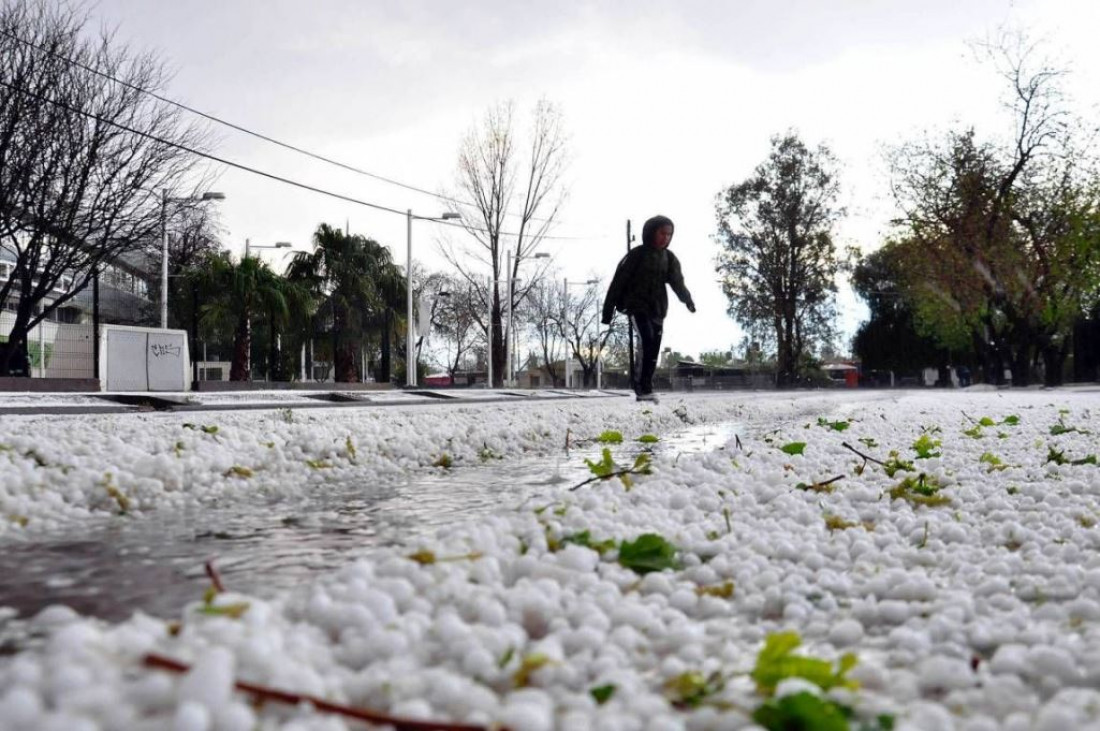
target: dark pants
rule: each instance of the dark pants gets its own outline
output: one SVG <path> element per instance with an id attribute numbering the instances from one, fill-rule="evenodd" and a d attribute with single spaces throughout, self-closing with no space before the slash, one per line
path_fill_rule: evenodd
<path id="1" fill-rule="evenodd" d="M 635 392 L 639 394 L 648 394 L 653 392 L 653 378 L 657 365 L 663 332 L 663 319 L 651 317 L 639 314 L 633 314 L 631 318 L 640 340 L 641 349 L 640 368 L 636 376 L 634 387 Z"/>

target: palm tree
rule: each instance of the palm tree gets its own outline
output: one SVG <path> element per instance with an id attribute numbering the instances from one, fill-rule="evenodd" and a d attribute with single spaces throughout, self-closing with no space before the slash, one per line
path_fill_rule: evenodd
<path id="1" fill-rule="evenodd" d="M 298 252 L 287 269 L 288 280 L 305 288 L 319 304 L 317 311 L 330 321 L 336 382 L 353 382 L 357 380 L 356 352 L 361 341 L 371 334 L 383 331 L 383 372 L 381 380 L 388 380 L 388 328 L 392 310 L 405 296 L 405 287 L 400 268 L 393 263 L 389 250 L 374 240 L 358 235 L 349 235 L 327 224 L 321 224 L 313 236 L 313 252 Z"/>
<path id="2" fill-rule="evenodd" d="M 225 251 L 208 257 L 197 273 L 203 287 L 214 295 L 201 309 L 203 323 L 214 330 L 233 332 L 233 358 L 230 371 L 230 381 L 250 381 L 251 325 L 255 317 L 265 315 L 270 318 L 273 326 L 285 324 L 290 315 L 286 282 L 257 257 L 247 257 L 235 263 Z"/>

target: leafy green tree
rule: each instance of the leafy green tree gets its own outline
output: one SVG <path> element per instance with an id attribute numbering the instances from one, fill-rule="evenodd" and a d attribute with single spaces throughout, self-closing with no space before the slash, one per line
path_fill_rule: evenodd
<path id="1" fill-rule="evenodd" d="M 854 338 L 854 348 L 865 369 L 911 372 L 932 364 L 946 367 L 951 359 L 949 351 L 940 342 L 952 342 L 945 327 L 938 330 L 943 336 L 940 341 L 920 333 L 915 322 L 916 315 L 911 305 L 912 295 L 911 269 L 906 259 L 913 254 L 906 242 L 891 242 L 863 258 L 854 269 L 852 284 L 855 291 L 866 303 L 870 312 L 869 319 L 860 326 Z M 965 329 L 956 333 L 954 341 L 959 348 L 967 349 L 970 337 Z"/>
<path id="2" fill-rule="evenodd" d="M 991 60 L 1008 85 L 1014 125 L 1010 140 L 979 140 L 974 130 L 952 131 L 943 141 L 904 144 L 891 155 L 893 193 L 904 214 L 897 237 L 908 245 L 911 281 L 921 283 L 909 292 L 916 328 L 950 348 L 962 330 L 994 379 L 1000 382 L 1006 365 L 1011 368 L 1014 385 L 1028 385 L 1036 358 L 1043 357 L 1048 385 L 1060 382 L 1074 322 L 1095 300 L 1100 242 L 1095 178 L 1060 89 L 1063 72 L 1044 61 L 1024 38 L 1004 37 L 988 47 Z"/>
<path id="3" fill-rule="evenodd" d="M 728 351 L 708 351 L 700 354 L 699 358 L 699 362 L 708 367 L 721 367 L 728 366 L 732 360 L 732 352 Z"/>
<path id="4" fill-rule="evenodd" d="M 378 378 L 387 382 L 390 377 L 389 354 L 396 328 L 396 319 L 405 298 L 405 284 L 402 270 L 394 264 L 389 250 L 374 240 L 358 235 L 350 235 L 327 224 L 321 224 L 313 236 L 313 252 L 298 252 L 288 267 L 287 278 L 309 292 L 317 304 L 315 323 L 328 331 L 334 362 L 336 382 L 353 382 L 359 380 L 356 364 L 360 348 L 370 336 L 377 336 L 382 355 Z"/>
<path id="5" fill-rule="evenodd" d="M 266 315 L 274 325 L 285 324 L 290 314 L 286 283 L 263 261 L 255 257 L 246 257 L 238 262 L 231 259 L 228 253 L 220 252 L 207 257 L 197 276 L 206 290 L 216 294 L 201 309 L 203 324 L 214 329 L 233 333 L 233 355 L 230 373 L 230 381 L 251 381 L 251 345 L 253 321 L 258 316 Z"/>
<path id="6" fill-rule="evenodd" d="M 728 313 L 750 332 L 768 327 L 777 349 L 777 386 L 791 386 L 797 382 L 801 365 L 817 343 L 830 339 L 835 309 L 835 277 L 841 269 L 831 231 L 842 212 L 836 202 L 839 190 L 834 170 L 836 163 L 831 153 L 823 146 L 811 151 L 794 132 L 772 138 L 771 153 L 750 178 L 722 192 L 717 203 L 718 239 L 721 245 L 717 268 L 729 303 Z"/>

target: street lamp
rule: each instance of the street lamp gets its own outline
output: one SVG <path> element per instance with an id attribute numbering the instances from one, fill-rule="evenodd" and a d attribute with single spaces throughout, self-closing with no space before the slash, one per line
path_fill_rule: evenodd
<path id="1" fill-rule="evenodd" d="M 220 192 L 207 192 L 199 196 L 177 197 L 173 198 L 169 197 L 167 189 L 162 189 L 161 211 L 162 245 L 161 280 L 161 329 L 167 329 L 168 323 L 168 243 L 167 220 L 167 207 L 170 202 L 202 202 L 216 200 L 225 200 L 225 195 Z"/>
<path id="2" fill-rule="evenodd" d="M 406 386 L 411 388 L 417 386 L 417 366 L 415 354 L 415 341 L 413 329 L 414 318 L 413 299 L 413 292 L 411 276 L 412 272 L 412 223 L 413 219 L 432 221 L 443 221 L 462 218 L 461 214 L 456 212 L 444 212 L 440 217 L 426 217 L 414 216 L 412 209 L 407 209 L 407 261 L 406 276 L 407 298 Z"/>
<path id="3" fill-rule="evenodd" d="M 277 242 L 273 245 L 250 245 L 250 239 L 246 238 L 245 249 L 245 258 L 248 258 L 252 249 L 273 249 L 292 248 L 292 243 L 284 241 Z"/>

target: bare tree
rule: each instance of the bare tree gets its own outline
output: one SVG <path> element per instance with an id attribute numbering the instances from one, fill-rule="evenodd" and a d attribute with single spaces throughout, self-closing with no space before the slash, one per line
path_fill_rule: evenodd
<path id="1" fill-rule="evenodd" d="M 568 286 L 563 283 L 563 314 L 559 322 L 560 332 L 566 344 L 568 356 L 576 360 L 581 365 L 584 387 L 594 386 L 597 362 L 612 339 L 623 337 L 628 326 L 623 318 L 618 318 L 619 325 L 614 323 L 606 329 L 601 326 L 602 300 L 601 293 L 605 290 L 601 280 L 594 279 L 589 282 L 580 295 L 569 295 Z"/>
<path id="2" fill-rule="evenodd" d="M 473 243 L 443 246 L 444 255 L 475 291 L 482 307 L 477 311 L 488 313 L 488 317 L 477 316 L 479 326 L 485 332 L 491 319 L 493 341 L 490 348 L 495 381 L 500 382 L 508 333 L 502 329 L 502 311 L 520 306 L 534 282 L 541 280 L 547 265 L 527 274 L 526 282 L 508 292 L 504 282 L 517 279 L 522 264 L 534 255 L 550 230 L 566 198 L 563 176 L 567 165 L 567 140 L 558 108 L 543 99 L 533 109 L 532 123 L 525 142 L 515 130 L 513 102 L 502 103 L 489 110 L 483 121 L 467 134 L 459 153 L 457 189 L 451 204 L 473 209 L 462 221 Z"/>
<path id="3" fill-rule="evenodd" d="M 556 285 L 554 279 L 544 279 L 532 285 L 526 302 L 521 311 L 521 318 L 527 323 L 533 337 L 540 367 L 547 375 L 551 384 L 557 386 L 563 382 L 564 373 L 558 362 L 564 362 L 566 347 L 563 324 L 565 309 L 562 289 Z"/>
<path id="4" fill-rule="evenodd" d="M 169 327 L 182 328 L 195 327 L 198 319 L 197 290 L 185 281 L 187 272 L 207 261 L 206 257 L 222 250 L 221 238 L 222 230 L 216 207 L 206 202 L 176 199 L 165 213 L 168 227 L 168 279 Z M 145 271 L 159 271 L 163 253 L 158 236 L 156 242 L 144 242 Z M 155 323 L 159 309 L 161 278 L 155 278 L 149 289 L 149 299 L 143 319 Z"/>
<path id="5" fill-rule="evenodd" d="M 153 99 L 140 90 L 162 90 L 167 77 L 162 65 L 151 55 L 133 55 L 107 32 L 89 40 L 83 33 L 88 17 L 77 7 L 38 0 L 10 0 L 0 10 L 0 247 L 13 266 L 12 276 L 0 285 L 0 307 L 14 307 L 15 315 L 6 346 L 0 346 L 0 376 L 26 372 L 28 332 L 84 288 L 105 263 L 155 237 L 160 226 L 160 191 L 178 192 L 196 164 L 196 156 L 182 149 L 202 150 L 206 135 L 200 128 L 183 124 L 178 109 Z M 123 81 L 115 84 L 103 75 Z"/>
<path id="6" fill-rule="evenodd" d="M 414 331 L 416 335 L 415 342 L 415 358 L 420 363 L 423 351 L 428 347 L 432 334 L 437 331 L 436 322 L 445 299 L 451 296 L 452 280 L 442 273 L 437 272 L 427 273 L 421 266 L 413 264 L 413 296 L 415 315 Z"/>
<path id="7" fill-rule="evenodd" d="M 446 369 L 452 378 L 461 367 L 465 359 L 475 348 L 478 338 L 476 314 L 477 300 L 476 293 L 471 285 L 460 277 L 444 276 L 444 281 L 450 296 L 439 298 L 432 319 L 432 327 L 435 334 L 437 346 L 443 357 Z"/>

